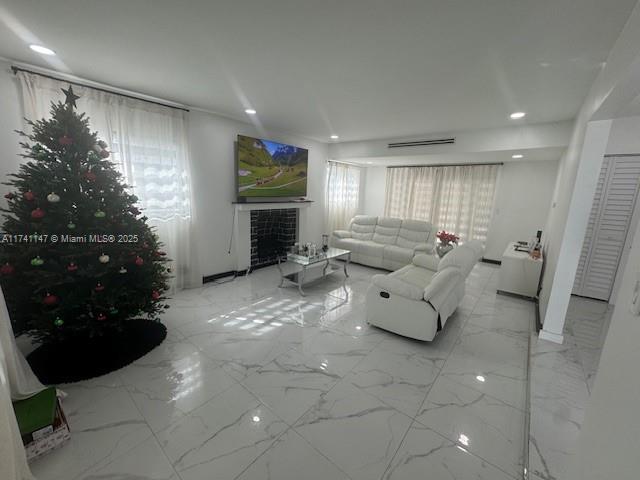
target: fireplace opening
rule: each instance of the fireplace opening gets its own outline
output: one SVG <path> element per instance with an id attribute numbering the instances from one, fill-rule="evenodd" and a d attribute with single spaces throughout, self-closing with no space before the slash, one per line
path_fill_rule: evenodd
<path id="1" fill-rule="evenodd" d="M 286 256 L 287 249 L 295 243 L 297 235 L 297 229 L 298 209 L 273 209 L 271 210 L 251 210 L 251 265 L 252 269 L 264 267 L 277 263 L 279 257 Z"/>

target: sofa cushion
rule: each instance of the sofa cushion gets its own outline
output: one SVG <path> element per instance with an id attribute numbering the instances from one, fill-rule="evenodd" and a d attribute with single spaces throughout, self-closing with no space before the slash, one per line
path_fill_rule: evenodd
<path id="1" fill-rule="evenodd" d="M 358 242 L 357 251 L 358 254 L 373 257 L 378 257 L 382 259 L 385 246 L 374 242 L 369 240 L 370 241 L 362 241 Z"/>
<path id="2" fill-rule="evenodd" d="M 403 265 L 407 265 L 411 263 L 413 256 L 413 250 L 401 247 L 394 245 L 385 245 L 384 247 L 383 258 L 386 263 L 402 263 Z"/>
<path id="3" fill-rule="evenodd" d="M 414 256 L 412 260 L 413 264 L 420 267 L 426 268 L 432 271 L 438 271 L 438 268 L 440 260 L 437 255 L 419 254 Z"/>
<path id="4" fill-rule="evenodd" d="M 379 217 L 374 232 L 373 241 L 388 245 L 395 245 L 397 237 L 402 221 L 401 219 L 388 217 Z"/>
<path id="5" fill-rule="evenodd" d="M 352 233 L 352 237 L 359 240 L 372 240 L 374 232 L 377 221 L 377 217 L 372 216 L 356 215 L 352 220 L 350 225 L 350 229 Z"/>
<path id="6" fill-rule="evenodd" d="M 333 237 L 331 240 L 331 246 L 337 248 L 348 250 L 352 252 L 356 251 L 361 241 L 350 238 L 339 238 Z"/>
<path id="7" fill-rule="evenodd" d="M 430 283 L 436 272 L 413 265 L 408 265 L 390 274 L 388 276 L 404 282 L 423 289 Z"/>
<path id="8" fill-rule="evenodd" d="M 434 229 L 431 223 L 415 220 L 403 220 L 398 235 L 396 243 L 400 247 L 413 249 L 413 248 L 422 243 L 433 243 L 433 237 L 432 233 Z"/>
<path id="9" fill-rule="evenodd" d="M 338 238 L 351 238 L 352 236 L 352 232 L 348 230 L 335 230 L 332 235 Z"/>

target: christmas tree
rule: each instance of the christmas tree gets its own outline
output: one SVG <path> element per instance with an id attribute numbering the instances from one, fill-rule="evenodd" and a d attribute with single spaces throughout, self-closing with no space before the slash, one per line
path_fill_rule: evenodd
<path id="1" fill-rule="evenodd" d="M 167 259 L 158 239 L 136 206 L 137 197 L 129 192 L 120 175 L 109 158 L 108 146 L 89 130 L 89 118 L 74 111 L 78 97 L 69 86 L 65 102 L 52 103 L 50 120 L 28 121 L 33 133 L 17 132 L 26 138 L 20 144 L 25 152 L 22 156 L 28 159 L 6 184 L 13 190 L 5 196 L 8 200 L 0 253 L 0 279 L 16 334 L 27 332 L 43 343 L 83 337 L 95 337 L 116 329 L 121 330 L 125 322 L 134 318 L 156 319 L 161 310 L 168 307 L 164 304 L 168 276 Z"/>

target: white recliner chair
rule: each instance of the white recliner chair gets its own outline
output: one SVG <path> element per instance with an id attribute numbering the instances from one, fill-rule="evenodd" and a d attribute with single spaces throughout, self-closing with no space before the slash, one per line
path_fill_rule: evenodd
<path id="1" fill-rule="evenodd" d="M 483 247 L 479 241 L 472 241 L 455 248 L 440 260 L 436 255 L 420 254 L 415 256 L 411 264 L 387 275 L 375 275 L 366 295 L 366 314 L 368 323 L 386 330 L 411 338 L 428 341 L 432 340 L 461 302 L 465 293 L 465 282 L 468 275 L 482 255 Z"/>

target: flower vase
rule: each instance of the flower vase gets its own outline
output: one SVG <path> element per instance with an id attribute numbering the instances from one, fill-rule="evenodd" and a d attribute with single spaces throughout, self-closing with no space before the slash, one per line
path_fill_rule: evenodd
<path id="1" fill-rule="evenodd" d="M 454 248 L 454 245 L 451 243 L 440 243 L 436 245 L 436 251 L 439 257 L 442 258 Z"/>

